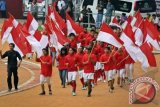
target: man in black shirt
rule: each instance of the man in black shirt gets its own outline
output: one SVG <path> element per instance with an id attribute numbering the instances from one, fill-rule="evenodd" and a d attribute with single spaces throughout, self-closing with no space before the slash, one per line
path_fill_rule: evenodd
<path id="1" fill-rule="evenodd" d="M 18 86 L 17 88 L 18 84 L 18 72 L 17 71 L 19 66 L 20 68 L 21 61 L 22 63 L 22 58 L 19 53 L 20 52 L 18 52 L 14 50 L 15 44 L 11 43 L 9 45 L 10 50 L 5 52 L 2 56 L 2 52 L 0 49 L 0 55 L 2 59 L 6 57 L 8 57 L 7 68 L 8 76 L 7 80 L 8 84 L 8 91 L 11 91 L 12 87 L 12 80 L 11 82 L 12 78 L 11 80 L 12 74 L 13 73 L 14 78 L 14 82 L 15 90 L 18 90 Z M 19 61 L 18 63 L 17 59 L 18 57 Z"/>

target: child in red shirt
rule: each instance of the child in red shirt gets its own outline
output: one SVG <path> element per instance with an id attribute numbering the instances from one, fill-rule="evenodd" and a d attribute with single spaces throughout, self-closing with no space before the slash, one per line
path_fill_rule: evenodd
<path id="1" fill-rule="evenodd" d="M 79 48 L 78 46 L 78 51 L 76 55 L 78 64 L 78 70 L 81 83 L 83 87 L 82 86 L 82 90 L 86 90 L 86 88 L 84 82 L 84 77 L 83 79 L 84 71 L 83 66 L 82 59 L 84 55 L 83 49 L 84 49 L 81 45 Z"/>
<path id="2" fill-rule="evenodd" d="M 75 96 L 76 96 L 76 83 L 77 69 L 77 60 L 74 49 L 73 48 L 69 48 L 69 53 L 66 57 L 65 60 L 66 58 L 66 63 L 68 74 L 68 81 L 69 83 L 72 87 L 72 95 Z"/>
<path id="3" fill-rule="evenodd" d="M 110 47 L 106 47 L 104 51 L 106 52 L 100 57 L 100 60 L 103 65 L 104 63 L 104 68 L 105 74 L 108 80 L 108 86 L 110 86 L 109 91 L 110 92 L 112 93 L 114 89 L 114 85 L 113 87 L 114 83 L 114 75 L 113 66 L 114 64 L 113 53 L 111 53 L 111 48 Z"/>
<path id="4" fill-rule="evenodd" d="M 45 92 L 44 83 L 47 82 L 49 90 L 49 95 L 52 95 L 51 85 L 50 81 L 52 74 L 52 57 L 50 56 L 49 55 L 48 49 L 45 48 L 41 51 L 43 51 L 43 56 L 42 56 L 39 58 L 37 58 L 37 53 L 36 56 L 36 60 L 37 62 L 41 62 L 41 69 L 40 80 L 42 91 L 39 95 L 45 95 Z"/>
<path id="5" fill-rule="evenodd" d="M 82 61 L 84 66 L 84 79 L 85 83 L 88 87 L 88 97 L 91 97 L 92 87 L 91 82 L 94 78 L 94 66 L 96 63 L 96 56 L 95 55 L 91 53 L 92 49 L 92 47 L 91 49 L 90 47 L 86 49 L 86 53 L 83 57 Z"/>

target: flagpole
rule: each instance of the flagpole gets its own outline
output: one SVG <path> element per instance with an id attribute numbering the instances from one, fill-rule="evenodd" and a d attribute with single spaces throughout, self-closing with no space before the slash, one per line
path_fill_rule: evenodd
<path id="1" fill-rule="evenodd" d="M 119 63 L 117 65 L 121 64 L 122 62 L 129 58 L 129 55 L 126 57 Z"/>

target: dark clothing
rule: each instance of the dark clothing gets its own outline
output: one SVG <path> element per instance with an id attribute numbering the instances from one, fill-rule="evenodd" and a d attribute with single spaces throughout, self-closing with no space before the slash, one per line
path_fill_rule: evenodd
<path id="1" fill-rule="evenodd" d="M 22 60 L 22 58 L 19 53 L 19 52 L 12 50 L 14 51 L 8 51 L 4 53 L 1 57 L 2 58 L 8 57 L 8 61 L 7 70 L 8 76 L 7 80 L 8 84 L 8 89 L 11 90 L 12 88 L 12 80 L 11 76 L 12 78 L 12 74 L 13 72 L 14 79 L 14 83 L 15 89 L 17 89 L 18 83 L 18 74 L 17 69 L 18 71 L 17 62 L 18 64 L 17 58 L 20 60 Z"/>
<path id="2" fill-rule="evenodd" d="M 65 87 L 66 80 L 67 76 L 67 70 L 59 70 L 59 74 L 61 81 L 61 85 Z"/>
<path id="3" fill-rule="evenodd" d="M 99 14 L 103 14 L 104 10 L 104 8 L 103 4 L 99 4 L 97 5 L 98 11 Z"/>
<path id="4" fill-rule="evenodd" d="M 18 75 L 18 71 L 17 73 L 18 68 L 16 67 L 9 67 L 7 68 L 8 76 L 7 80 L 8 84 L 8 89 L 11 90 L 12 88 L 12 74 L 13 72 L 14 80 L 14 84 L 16 90 L 18 87 L 18 80 L 19 82 Z"/>
<path id="5" fill-rule="evenodd" d="M 5 52 L 2 56 L 2 59 L 6 57 L 8 57 L 8 67 L 17 67 L 17 61 L 18 63 L 17 58 L 20 60 L 22 60 L 22 58 L 19 53 L 19 52 L 12 50 L 14 51 L 9 51 Z"/>
<path id="6" fill-rule="evenodd" d="M 74 19 L 73 12 L 73 10 L 74 6 L 72 1 L 68 1 L 68 13 L 72 19 Z"/>

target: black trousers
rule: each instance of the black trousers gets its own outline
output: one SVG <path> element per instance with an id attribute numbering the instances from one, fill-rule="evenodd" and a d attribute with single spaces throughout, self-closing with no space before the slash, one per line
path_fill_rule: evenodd
<path id="1" fill-rule="evenodd" d="M 15 89 L 18 89 L 18 80 L 19 82 L 18 73 L 17 71 L 19 69 L 16 67 L 8 67 L 7 70 L 8 68 L 7 73 L 8 71 L 8 76 L 7 80 L 8 84 L 8 89 L 11 90 L 12 88 L 12 73 L 14 77 L 14 83 Z"/>

